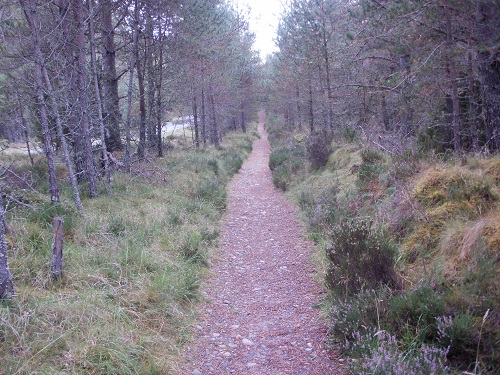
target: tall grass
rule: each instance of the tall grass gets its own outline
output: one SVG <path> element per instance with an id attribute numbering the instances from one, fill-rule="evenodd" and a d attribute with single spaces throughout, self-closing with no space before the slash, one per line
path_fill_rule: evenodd
<path id="1" fill-rule="evenodd" d="M 132 175 L 118 173 L 114 175 L 114 190 L 110 195 L 84 201 L 85 217 L 79 217 L 70 206 L 71 192 L 63 187 L 63 203 L 58 207 L 34 200 L 30 202 L 31 207 L 19 206 L 9 212 L 9 260 L 17 292 L 16 299 L 0 303 L 0 353 L 2 374 L 43 374 L 66 373 L 97 374 L 164 374 L 168 372 L 188 334 L 194 315 L 193 307 L 199 297 L 198 290 L 211 257 L 211 249 L 217 245 L 218 226 L 226 201 L 225 186 L 251 150 L 253 135 L 232 134 L 225 138 L 222 148 L 196 151 L 173 150 L 165 158 L 135 165 Z M 64 278 L 56 283 L 51 279 L 49 269 L 53 218 L 57 214 L 65 219 Z M 35 173 L 43 175 L 43 167 Z"/>

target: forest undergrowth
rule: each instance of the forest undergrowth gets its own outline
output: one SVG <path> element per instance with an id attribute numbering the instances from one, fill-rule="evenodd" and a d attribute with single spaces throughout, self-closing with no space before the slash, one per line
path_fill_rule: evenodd
<path id="1" fill-rule="evenodd" d="M 199 295 L 198 288 L 212 257 L 211 251 L 217 244 L 219 222 L 226 205 L 226 184 L 239 169 L 251 151 L 256 132 L 227 134 L 221 147 L 197 151 L 174 148 L 162 159 L 153 158 L 134 163 L 131 174 L 114 172 L 114 189 L 109 196 L 103 189 L 98 199 L 84 198 L 84 217 L 79 216 L 72 204 L 71 186 L 62 187 L 62 204 L 52 206 L 47 199 L 46 166 L 42 156 L 37 157 L 32 168 L 26 156 L 1 155 L 3 165 L 8 165 L 24 182 L 10 174 L 3 182 L 4 202 L 8 201 L 6 220 L 8 227 L 8 258 L 16 289 L 16 298 L 0 303 L 0 353 L 2 374 L 53 374 L 58 373 L 105 374 L 166 374 L 189 335 L 194 316 L 194 306 Z M 64 273 L 62 280 L 54 281 L 51 276 L 50 265 L 53 219 L 57 215 L 64 219 Z M 57 172 L 63 177 L 65 170 L 61 165 Z"/>
<path id="2" fill-rule="evenodd" d="M 392 155 L 364 145 L 353 132 L 325 133 L 291 132 L 280 125 L 279 119 L 268 116 L 270 138 L 272 145 L 270 164 L 275 184 L 299 205 L 310 236 L 317 244 L 317 260 L 321 281 L 329 291 L 324 306 L 330 320 L 330 343 L 346 357 L 350 374 L 496 374 L 500 366 L 500 274 L 498 265 L 500 257 L 500 156 L 472 155 L 460 158 L 429 153 L 409 152 Z"/>

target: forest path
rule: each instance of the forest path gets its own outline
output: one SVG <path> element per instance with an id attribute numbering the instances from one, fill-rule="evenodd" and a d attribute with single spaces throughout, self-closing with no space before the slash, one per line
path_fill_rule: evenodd
<path id="1" fill-rule="evenodd" d="M 196 342 L 184 352 L 185 368 L 179 373 L 193 375 L 246 374 L 273 375 L 288 374 L 337 374 L 342 372 L 341 367 L 335 368 L 325 345 L 327 330 L 325 324 L 320 321 L 320 309 L 313 307 L 321 301 L 321 288 L 313 281 L 314 267 L 310 264 L 311 244 L 304 240 L 304 231 L 297 219 L 297 211 L 273 185 L 268 163 L 270 148 L 264 127 L 265 113 L 260 112 L 258 129 L 261 139 L 255 140 L 251 154 L 229 186 L 227 211 L 221 232 L 221 248 L 218 261 L 214 263 L 212 277 L 202 292 L 209 302 L 201 305 Z"/>

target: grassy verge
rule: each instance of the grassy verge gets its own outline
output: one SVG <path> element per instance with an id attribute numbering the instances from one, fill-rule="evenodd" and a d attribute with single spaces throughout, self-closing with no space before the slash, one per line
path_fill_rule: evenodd
<path id="1" fill-rule="evenodd" d="M 58 207 L 47 204 L 44 196 L 22 186 L 21 182 L 12 180 L 7 193 L 16 195 L 17 204 L 12 201 L 7 219 L 10 230 L 8 234 L 10 268 L 15 280 L 17 299 L 0 304 L 0 342 L 1 372 L 5 374 L 43 374 L 66 373 L 97 374 L 167 374 L 179 350 L 188 337 L 198 295 L 198 289 L 211 258 L 211 251 L 217 244 L 219 222 L 226 203 L 226 185 L 251 150 L 255 133 L 245 135 L 233 133 L 226 136 L 221 148 L 196 151 L 172 150 L 165 158 L 134 165 L 132 175 L 115 173 L 113 193 L 108 197 L 103 190 L 98 199 L 84 199 L 85 216 L 80 218 L 71 207 L 71 192 L 67 186 L 63 186 L 63 203 Z M 52 235 L 52 221 L 55 214 L 64 217 L 64 278 L 58 282 L 52 281 L 49 270 Z M 9 160 L 19 173 L 41 183 L 36 187 L 44 191 L 44 170 L 42 161 L 33 169 L 23 166 L 24 159 Z"/>
<path id="2" fill-rule="evenodd" d="M 349 359 L 349 368 L 352 374 L 396 374 L 495 373 L 500 366 L 500 327 L 498 323 L 500 312 L 500 239 L 500 160 L 498 156 L 454 160 L 414 154 L 389 155 L 348 141 L 342 136 L 333 136 L 326 165 L 314 161 L 326 159 L 309 145 L 318 136 L 299 133 L 287 134 L 278 127 L 269 131 L 275 135 L 270 165 L 277 185 L 288 193 L 300 206 L 311 238 L 317 242 L 320 253 L 318 262 L 324 282 L 330 293 L 325 305 L 332 322 L 330 329 L 331 342 Z"/>

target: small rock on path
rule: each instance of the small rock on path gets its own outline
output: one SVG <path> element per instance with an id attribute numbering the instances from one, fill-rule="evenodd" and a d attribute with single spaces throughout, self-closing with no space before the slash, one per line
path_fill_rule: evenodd
<path id="1" fill-rule="evenodd" d="M 297 220 L 297 211 L 273 185 L 271 173 L 268 167 L 269 143 L 263 127 L 265 116 L 262 111 L 259 115 L 259 131 L 261 139 L 255 141 L 252 153 L 230 185 L 228 195 L 228 206 L 221 234 L 221 245 L 220 260 L 215 263 L 212 277 L 203 291 L 209 302 L 201 306 L 198 336 L 193 344 L 183 353 L 184 363 L 178 374 L 189 375 L 252 374 L 265 375 L 293 374 L 297 375 L 342 374 L 340 365 L 335 365 L 331 355 L 324 346 L 327 333 L 325 322 L 321 322 L 319 309 L 313 307 L 322 299 L 322 290 L 313 280 L 314 267 L 310 264 L 311 244 L 304 240 L 304 232 Z"/>

